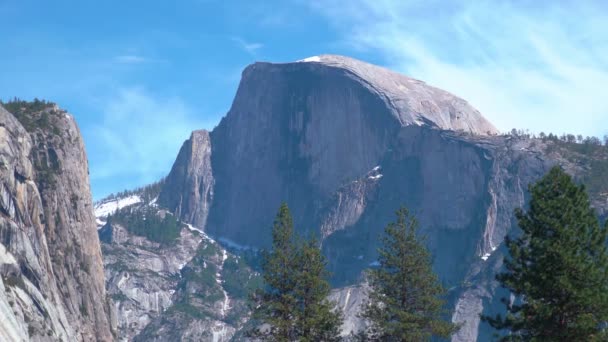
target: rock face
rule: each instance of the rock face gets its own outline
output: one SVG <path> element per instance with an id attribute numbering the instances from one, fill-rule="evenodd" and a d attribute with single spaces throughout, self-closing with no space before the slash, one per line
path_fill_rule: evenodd
<path id="1" fill-rule="evenodd" d="M 99 233 L 102 245 L 108 292 L 114 301 L 114 315 L 117 321 L 118 330 L 117 339 L 123 341 L 229 341 L 247 320 L 249 310 L 245 303 L 250 288 L 259 282 L 259 276 L 246 266 L 244 260 L 223 248 L 199 229 L 191 225 L 180 224 L 179 233 L 175 240 L 159 242 L 153 240 L 153 235 L 145 236 L 135 234 L 132 225 L 137 225 L 136 220 L 130 220 L 130 225 L 122 223 L 120 218 L 126 211 L 132 217 L 149 219 L 149 215 L 172 215 L 157 205 L 157 200 L 153 199 L 148 202 L 142 200 L 150 189 L 146 187 L 135 193 L 99 202 L 95 210 L 99 222 L 105 222 Z"/>
<path id="2" fill-rule="evenodd" d="M 2 281 L 0 287 L 0 308 L 3 318 L 0 322 L 0 340 L 12 341 L 43 340 L 109 341 L 113 339 L 109 303 L 106 297 L 100 247 L 96 232 L 89 186 L 87 159 L 78 127 L 70 115 L 53 105 L 38 103 L 38 108 L 15 108 L 18 119 L 0 107 L 0 270 Z"/>
<path id="3" fill-rule="evenodd" d="M 323 249 L 328 258 L 333 286 L 339 288 L 334 296 L 350 313 L 344 330 L 355 329 L 361 324 L 356 319 L 350 296 L 361 302 L 361 272 L 375 262 L 378 236 L 401 204 L 409 207 L 418 217 L 434 258 L 434 267 L 449 293 L 449 305 L 454 310 L 453 321 L 464 325 L 452 341 L 486 340 L 491 332 L 479 322 L 479 313 L 493 311 L 499 301 L 494 275 L 500 267 L 503 237 L 515 226 L 513 209 L 525 204 L 527 186 L 546 172 L 552 165 L 559 163 L 574 171 L 584 169 L 557 155 L 547 154 L 544 141 L 498 136 L 496 129 L 465 101 L 436 88 L 376 66 L 341 56 L 320 56 L 288 64 L 256 63 L 246 68 L 231 109 L 203 143 L 197 143 L 196 133 L 185 144 L 163 189 L 165 206 L 187 222 L 194 222 L 219 240 L 245 246 L 264 247 L 269 246 L 271 221 L 281 202 L 288 202 L 298 229 L 318 231 L 322 237 Z M 174 189 L 184 189 L 184 193 L 170 194 Z"/>
<path id="4" fill-rule="evenodd" d="M 108 223 L 100 231 L 107 284 L 107 291 L 114 300 L 118 329 L 118 336 L 120 340 L 130 340 L 140 332 L 150 322 L 173 304 L 172 297 L 177 288 L 180 277 L 180 270 L 196 255 L 196 250 L 202 239 L 199 235 L 184 229 L 175 244 L 165 246 L 142 237 L 131 234 L 122 225 Z"/>
<path id="5" fill-rule="evenodd" d="M 159 204 L 165 207 L 172 208 L 178 216 L 196 226 L 204 227 L 213 197 L 213 191 L 214 181 L 211 168 L 211 148 L 209 132 L 203 130 L 193 131 L 189 140 L 184 143 L 181 149 L 159 197 Z"/>

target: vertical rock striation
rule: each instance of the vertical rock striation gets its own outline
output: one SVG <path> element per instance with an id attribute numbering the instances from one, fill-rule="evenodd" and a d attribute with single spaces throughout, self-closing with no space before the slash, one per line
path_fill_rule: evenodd
<path id="1" fill-rule="evenodd" d="M 170 173 L 167 177 L 158 201 L 160 205 L 168 208 L 185 221 L 204 229 L 209 210 L 213 197 L 214 180 L 211 168 L 211 143 L 208 131 L 201 130 L 193 131 L 190 138 L 182 146 Z"/>
<path id="2" fill-rule="evenodd" d="M 19 120 L 0 107 L 0 165 L 2 197 L 0 204 L 0 249 L 6 254 L 1 267 L 3 289 L 0 294 L 10 306 L 4 306 L 3 317 L 8 317 L 0 323 L 0 336 L 9 336 L 8 340 L 44 340 L 111 341 L 113 337 L 105 289 L 100 247 L 96 229 L 89 186 L 87 159 L 79 130 L 71 116 L 54 105 L 46 104 L 34 110 L 25 102 L 12 109 Z"/>
<path id="3" fill-rule="evenodd" d="M 329 264 L 333 286 L 343 288 L 334 295 L 353 312 L 349 295 L 361 280 L 361 272 L 376 262 L 378 236 L 399 205 L 406 205 L 417 215 L 434 259 L 434 269 L 449 290 L 449 304 L 454 311 L 453 320 L 464 325 L 452 341 L 471 341 L 488 335 L 479 321 L 479 313 L 494 308 L 497 288 L 493 276 L 500 267 L 501 241 L 515 225 L 512 210 L 525 204 L 526 188 L 554 164 L 568 162 L 546 153 L 542 141 L 503 137 L 479 112 L 462 99 L 421 82 L 379 67 L 345 57 L 325 55 L 287 64 L 256 63 L 246 68 L 230 111 L 202 144 L 195 144 L 195 134 L 183 147 L 163 191 L 165 204 L 187 222 L 194 222 L 219 240 L 256 248 L 269 246 L 271 220 L 281 202 L 288 202 L 298 229 L 319 232 Z M 359 322 L 350 316 L 347 330 Z M 190 146 L 205 146 L 197 151 Z"/>

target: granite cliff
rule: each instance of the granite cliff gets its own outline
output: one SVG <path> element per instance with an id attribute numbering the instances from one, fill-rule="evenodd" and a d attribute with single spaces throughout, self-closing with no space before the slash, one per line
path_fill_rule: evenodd
<path id="1" fill-rule="evenodd" d="M 378 235 L 400 204 L 406 205 L 416 213 L 435 259 L 434 268 L 449 291 L 452 320 L 464 326 L 452 341 L 484 340 L 490 332 L 479 322 L 479 314 L 496 306 L 497 290 L 493 276 L 501 266 L 502 244 L 505 234 L 515 228 L 513 209 L 525 205 L 527 185 L 537 179 L 556 163 L 563 165 L 580 179 L 593 168 L 578 165 L 580 160 L 564 158 L 563 153 L 549 153 L 550 141 L 501 135 L 482 115 L 464 100 L 414 79 L 347 57 L 324 55 L 286 64 L 256 63 L 245 69 L 231 109 L 212 132 L 195 132 L 184 144 L 161 193 L 159 204 L 228 244 L 254 248 L 267 247 L 270 240 L 270 224 L 276 209 L 284 201 L 289 203 L 297 228 L 319 232 L 328 259 L 336 298 L 349 313 L 344 333 L 359 327 L 352 301 L 359 302 L 364 291 L 360 291 L 361 272 L 375 262 Z M 594 202 L 601 213 L 607 206 L 606 198 L 599 196 Z"/>
<path id="2" fill-rule="evenodd" d="M 96 231 L 89 185 L 87 160 L 81 135 L 73 118 L 55 105 L 39 101 L 31 103 L 19 102 L 9 104 L 12 114 L 0 106 L 0 272 L 1 276 L 0 289 L 0 340 L 7 341 L 110 341 L 114 339 L 109 307 L 111 302 L 106 298 L 103 268 L 99 241 Z"/>
<path id="3" fill-rule="evenodd" d="M 504 236 L 516 228 L 512 210 L 527 203 L 526 187 L 557 163 L 589 187 L 593 204 L 604 219 L 608 211 L 608 147 L 565 143 L 557 139 L 500 134 L 476 109 L 455 95 L 383 68 L 342 56 L 325 55 L 285 64 L 255 63 L 246 68 L 230 111 L 212 131 L 196 130 L 184 143 L 168 176 L 157 184 L 99 201 L 93 208 L 88 181 L 88 168 L 82 139 L 72 116 L 52 104 L 40 101 L 11 103 L 7 111 L 0 106 L 0 340 L 124 341 L 218 341 L 241 340 L 250 314 L 246 295 L 261 282 L 251 266 L 258 262 L 258 250 L 269 246 L 271 222 L 281 202 L 289 203 L 298 230 L 319 234 L 332 276 L 332 298 L 345 313 L 344 335 L 361 328 L 364 323 L 356 315 L 366 296 L 362 271 L 375 264 L 378 235 L 400 205 L 406 205 L 417 215 L 434 259 L 434 268 L 448 292 L 452 320 L 463 325 L 452 341 L 490 340 L 491 331 L 479 321 L 479 314 L 496 312 L 502 292 L 493 277 L 502 266 Z"/>

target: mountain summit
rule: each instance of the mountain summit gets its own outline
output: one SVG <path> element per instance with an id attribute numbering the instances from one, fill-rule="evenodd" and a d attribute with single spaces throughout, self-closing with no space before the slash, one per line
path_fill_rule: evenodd
<path id="1" fill-rule="evenodd" d="M 429 85 L 422 81 L 414 79 L 388 69 L 348 57 L 337 55 L 321 55 L 307 58 L 297 61 L 296 63 L 309 63 L 304 67 L 308 67 L 315 72 L 323 72 L 322 68 L 331 68 L 340 69 L 345 72 L 345 77 L 351 77 L 365 87 L 382 97 L 388 107 L 392 109 L 393 115 L 403 125 L 427 125 L 446 130 L 463 131 L 474 134 L 483 135 L 491 135 L 499 133 L 497 129 L 474 108 L 466 101 L 448 92 Z M 249 67 L 255 69 L 264 63 L 257 63 Z"/>
<path id="2" fill-rule="evenodd" d="M 357 327 L 356 310 L 362 294 L 357 288 L 363 270 L 376 263 L 378 236 L 401 204 L 415 212 L 434 258 L 434 269 L 450 292 L 450 306 L 454 311 L 452 320 L 464 326 L 453 338 L 455 342 L 487 339 L 492 333 L 480 324 L 479 314 L 492 309 L 497 301 L 494 274 L 500 267 L 500 246 L 505 236 L 515 225 L 513 210 L 525 204 L 527 185 L 536 180 L 556 163 L 578 170 L 561 155 L 547 153 L 550 141 L 500 136 L 495 127 L 467 102 L 447 92 L 378 66 L 341 56 L 321 55 L 289 63 L 255 63 L 245 68 L 231 109 L 212 132 L 197 131 L 185 142 L 160 194 L 158 203 L 181 218 L 229 245 L 255 249 L 269 247 L 270 227 L 276 210 L 283 201 L 289 204 L 297 228 L 320 235 L 332 277 L 332 286 L 342 289 L 336 294 L 342 307 L 348 308 L 345 333 Z"/>

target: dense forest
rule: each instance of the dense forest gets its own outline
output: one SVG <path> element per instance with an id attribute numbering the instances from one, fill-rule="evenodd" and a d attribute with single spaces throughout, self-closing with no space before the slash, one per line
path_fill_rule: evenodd
<path id="1" fill-rule="evenodd" d="M 130 232 L 137 235 L 145 237 L 150 240 L 163 244 L 169 244 L 179 237 L 183 225 L 172 215 L 163 211 L 159 212 L 156 208 L 146 206 L 142 208 L 126 207 L 107 217 L 108 223 L 117 223 L 122 225 Z"/>

